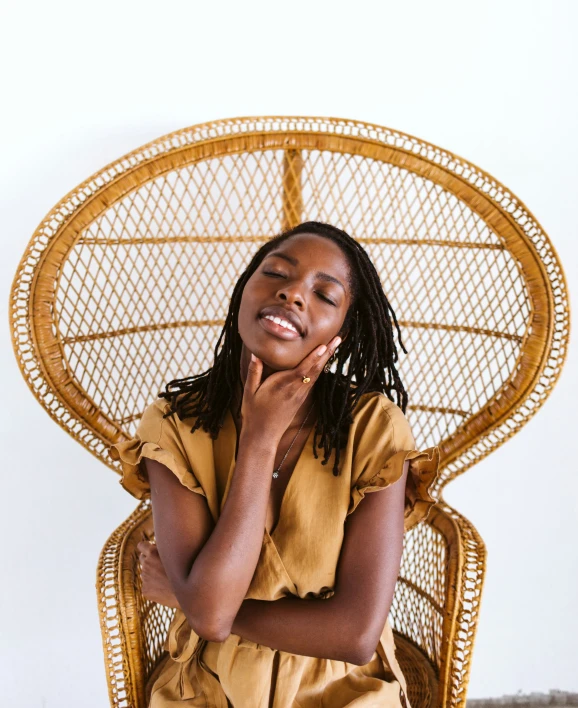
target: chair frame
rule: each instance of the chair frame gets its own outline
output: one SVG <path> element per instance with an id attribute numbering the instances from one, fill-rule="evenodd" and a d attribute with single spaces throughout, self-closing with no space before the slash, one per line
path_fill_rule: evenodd
<path id="1" fill-rule="evenodd" d="M 83 229 L 119 199 L 160 174 L 209 158 L 262 150 L 284 150 L 283 199 L 283 225 L 287 228 L 302 221 L 301 151 L 310 149 L 359 155 L 396 165 L 435 182 L 467 204 L 492 230 L 519 264 L 531 304 L 530 322 L 513 373 L 493 397 L 440 445 L 442 471 L 436 487 L 440 500 L 424 523 L 407 534 L 433 533 L 445 547 L 446 567 L 442 606 L 426 599 L 443 624 L 441 647 L 426 651 L 408 629 L 404 635 L 415 642 L 434 665 L 439 677 L 438 706 L 464 706 L 487 554 L 483 542 L 471 523 L 443 500 L 443 486 L 507 441 L 539 410 L 557 382 L 566 354 L 569 332 L 569 309 L 567 288 L 560 261 L 548 237 L 525 205 L 497 180 L 464 159 L 420 139 L 383 127 L 346 119 L 272 116 L 235 118 L 193 126 L 159 138 L 113 162 L 72 190 L 53 208 L 36 229 L 17 268 L 10 294 L 10 320 L 13 346 L 20 370 L 34 396 L 57 424 L 106 465 L 119 472 L 106 453 L 111 443 L 128 438 L 123 425 L 107 416 L 70 373 L 54 317 L 61 265 L 82 237 Z M 97 589 L 111 705 L 145 708 L 144 683 L 161 653 L 158 640 L 151 644 L 144 632 L 148 602 L 138 595 L 136 545 L 144 528 L 152 531 L 150 505 L 143 501 L 108 540 L 100 556 L 97 573 Z M 413 583 L 404 574 L 403 562 L 395 598 Z M 396 614 L 394 602 L 394 628 L 403 626 L 403 618 Z M 437 324 L 400 322 L 435 329 Z M 424 595 L 417 586 L 411 592 Z"/>

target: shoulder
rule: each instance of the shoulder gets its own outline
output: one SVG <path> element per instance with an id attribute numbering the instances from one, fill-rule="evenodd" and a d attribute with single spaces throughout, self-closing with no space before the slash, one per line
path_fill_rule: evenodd
<path id="1" fill-rule="evenodd" d="M 196 421 L 196 416 L 185 416 L 181 417 L 177 411 L 177 407 L 186 395 L 186 393 L 180 393 L 172 400 L 162 397 L 158 397 L 149 402 L 145 408 L 143 414 L 142 419 L 148 418 L 153 419 L 164 419 L 168 420 L 176 426 L 181 423 L 185 424 L 189 427 Z"/>
<path id="2" fill-rule="evenodd" d="M 171 411 L 170 402 L 162 398 L 157 398 L 150 401 L 145 407 L 142 413 L 136 432 L 141 435 L 144 435 L 150 439 L 153 439 L 155 433 L 160 434 L 165 419 L 165 415 Z"/>
<path id="3" fill-rule="evenodd" d="M 136 430 L 136 435 L 144 439 L 155 443 L 162 447 L 173 450 L 179 450 L 181 455 L 191 457 L 195 456 L 201 451 L 204 455 L 208 444 L 206 438 L 210 441 L 210 436 L 201 428 L 197 428 L 193 434 L 192 429 L 196 420 L 196 416 L 180 416 L 176 409 L 176 402 L 158 396 L 146 405 Z"/>
<path id="4" fill-rule="evenodd" d="M 387 416 L 396 416 L 399 414 L 403 416 L 401 409 L 395 402 L 388 398 L 385 393 L 377 391 L 370 391 L 361 395 L 354 408 L 353 414 L 354 418 L 361 415 L 366 414 L 371 411 L 381 411 Z"/>
<path id="5" fill-rule="evenodd" d="M 363 394 L 357 402 L 352 412 L 352 429 L 356 438 L 365 445 L 372 446 L 383 446 L 385 443 L 394 450 L 413 449 L 415 444 L 410 425 L 400 407 L 383 393 L 374 391 Z"/>

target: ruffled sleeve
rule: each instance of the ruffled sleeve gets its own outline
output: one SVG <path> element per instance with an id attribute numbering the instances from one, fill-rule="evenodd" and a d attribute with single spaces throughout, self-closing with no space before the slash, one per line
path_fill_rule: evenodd
<path id="1" fill-rule="evenodd" d="M 170 410 L 170 403 L 164 399 L 156 399 L 147 406 L 132 438 L 111 445 L 107 450 L 111 459 L 120 462 L 122 476 L 119 483 L 125 490 L 138 499 L 150 498 L 150 486 L 145 466 L 140 464 L 143 457 L 161 462 L 172 471 L 183 485 L 192 491 L 206 496 L 190 464 L 174 419 L 176 414 L 163 418 L 163 414 Z"/>
<path id="2" fill-rule="evenodd" d="M 359 414 L 355 416 L 356 428 L 356 444 L 353 457 L 351 495 L 347 515 L 352 513 L 366 494 L 384 489 L 393 484 L 402 477 L 405 462 L 409 460 L 409 468 L 406 482 L 405 497 L 404 526 L 406 531 L 426 519 L 431 508 L 438 500 L 434 494 L 433 487 L 439 475 L 439 448 L 435 446 L 419 451 L 415 449 L 415 442 L 408 422 L 399 407 L 382 394 L 374 394 L 361 404 Z"/>

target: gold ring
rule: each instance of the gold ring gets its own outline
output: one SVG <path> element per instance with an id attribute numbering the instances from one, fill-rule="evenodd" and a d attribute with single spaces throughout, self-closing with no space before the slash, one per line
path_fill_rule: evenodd
<path id="1" fill-rule="evenodd" d="M 306 376 L 305 377 L 304 376 L 302 380 L 303 382 L 304 383 L 308 383 L 310 382 L 310 378 Z"/>

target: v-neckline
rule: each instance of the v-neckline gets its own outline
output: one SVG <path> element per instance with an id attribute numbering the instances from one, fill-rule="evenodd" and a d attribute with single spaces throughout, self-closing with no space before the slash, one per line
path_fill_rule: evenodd
<path id="1" fill-rule="evenodd" d="M 307 450 L 312 444 L 315 427 L 315 422 L 309 432 L 306 441 L 296 462 L 282 497 L 277 522 L 270 533 L 264 525 L 264 533 L 274 544 L 274 539 L 278 534 L 284 520 L 288 500 L 293 492 L 296 482 L 297 476 L 305 465 Z M 236 464 L 237 450 L 237 432 L 232 413 L 228 407 L 221 431 L 230 441 L 228 449 L 230 461 L 228 475 L 223 500 L 227 496 Z"/>

